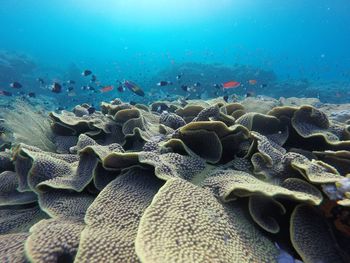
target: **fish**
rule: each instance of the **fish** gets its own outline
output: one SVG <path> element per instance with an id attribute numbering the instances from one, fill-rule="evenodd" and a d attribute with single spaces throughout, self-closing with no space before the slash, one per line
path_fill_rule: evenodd
<path id="1" fill-rule="evenodd" d="M 82 76 L 88 76 L 92 74 L 92 71 L 90 70 L 85 70 L 82 72 Z"/>
<path id="2" fill-rule="evenodd" d="M 170 81 L 161 81 L 157 83 L 157 86 L 164 86 L 170 85 L 174 84 Z"/>
<path id="3" fill-rule="evenodd" d="M 213 87 L 217 89 L 219 89 L 223 87 L 222 84 L 218 84 L 217 83 L 213 84 Z"/>
<path id="4" fill-rule="evenodd" d="M 201 83 L 197 82 L 196 82 L 192 85 L 195 87 L 200 87 L 201 85 Z"/>
<path id="5" fill-rule="evenodd" d="M 257 80 L 253 79 L 249 79 L 251 80 L 248 80 L 248 83 L 251 85 L 256 85 L 257 84 Z"/>
<path id="6" fill-rule="evenodd" d="M 22 84 L 20 84 L 20 83 L 15 81 L 15 82 L 10 83 L 10 87 L 13 88 L 17 89 L 22 88 Z"/>
<path id="7" fill-rule="evenodd" d="M 259 86 L 262 88 L 264 88 L 268 86 L 266 85 L 268 84 L 264 83 Z"/>
<path id="8" fill-rule="evenodd" d="M 45 83 L 45 81 L 41 78 L 40 78 L 35 79 L 41 84 L 39 85 L 44 85 Z"/>
<path id="9" fill-rule="evenodd" d="M 35 98 L 36 97 L 36 93 L 34 92 L 29 92 L 28 95 L 28 97 Z"/>
<path id="10" fill-rule="evenodd" d="M 54 82 L 51 87 L 51 91 L 55 93 L 60 93 L 62 91 L 62 87 L 59 83 L 55 82 Z"/>
<path id="11" fill-rule="evenodd" d="M 119 93 L 120 92 L 124 92 L 125 91 L 125 87 L 121 84 L 120 84 L 117 89 Z"/>
<path id="12" fill-rule="evenodd" d="M 183 74 L 180 74 L 176 76 L 176 80 L 180 80 Z"/>
<path id="13" fill-rule="evenodd" d="M 3 96 L 12 96 L 12 92 L 9 92 L 4 90 L 0 90 L 0 95 Z"/>
<path id="14" fill-rule="evenodd" d="M 69 92 L 73 90 L 75 88 L 71 87 L 68 87 L 67 90 L 67 92 Z"/>
<path id="15" fill-rule="evenodd" d="M 88 87 L 87 85 L 87 90 L 94 91 L 95 91 L 95 88 L 94 87 L 89 85 Z"/>
<path id="16" fill-rule="evenodd" d="M 181 89 L 186 92 L 190 91 L 190 90 L 189 86 L 185 85 L 183 85 L 182 84 Z"/>
<path id="17" fill-rule="evenodd" d="M 108 92 L 113 90 L 114 87 L 111 85 L 107 86 L 106 86 L 100 89 L 100 91 L 104 93 L 104 92 Z"/>
<path id="18" fill-rule="evenodd" d="M 222 85 L 224 89 L 235 88 L 239 87 L 241 83 L 237 81 L 228 81 L 230 82 L 226 82 L 222 84 Z"/>
<path id="19" fill-rule="evenodd" d="M 142 97 L 146 95 L 145 94 L 143 90 L 136 84 L 131 81 L 125 80 L 123 83 L 123 85 L 137 95 L 142 96 Z"/>
<path id="20" fill-rule="evenodd" d="M 89 113 L 89 114 L 93 114 L 96 110 L 96 108 L 92 106 L 87 109 Z"/>
<path id="21" fill-rule="evenodd" d="M 68 79 L 67 84 L 74 85 L 76 82 L 73 80 L 69 80 Z"/>
<path id="22" fill-rule="evenodd" d="M 96 75 L 92 75 L 91 78 L 91 82 L 95 82 L 97 79 Z"/>
<path id="23" fill-rule="evenodd" d="M 248 97 L 252 97 L 256 94 L 253 92 L 247 92 L 245 95 L 246 99 Z"/>
<path id="24" fill-rule="evenodd" d="M 138 104 L 134 101 L 130 101 L 129 104 L 131 105 L 135 105 Z"/>
<path id="25" fill-rule="evenodd" d="M 224 95 L 223 98 L 225 102 L 228 102 L 228 95 Z"/>
<path id="26" fill-rule="evenodd" d="M 156 108 L 156 110 L 158 113 L 162 113 L 162 112 L 167 110 L 169 107 L 168 106 L 164 104 L 165 105 L 162 104 L 160 105 Z"/>

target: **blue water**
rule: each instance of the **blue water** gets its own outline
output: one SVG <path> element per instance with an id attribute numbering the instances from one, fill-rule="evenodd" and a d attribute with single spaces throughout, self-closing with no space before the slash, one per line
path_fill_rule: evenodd
<path id="1" fill-rule="evenodd" d="M 152 0 L 101 0 L 97 1 L 79 0 L 72 1 L 64 0 L 28 0 L 24 1 L 0 0 L 0 50 L 22 53 L 31 57 L 36 63 L 36 74 L 62 80 L 72 62 L 80 69 L 92 69 L 95 74 L 107 84 L 118 79 L 131 79 L 141 82 L 161 70 L 183 62 L 192 62 L 252 65 L 267 70 L 273 70 L 280 80 L 299 79 L 307 79 L 311 81 L 337 81 L 348 84 L 350 80 L 350 0 L 275 1 L 271 0 Z"/>

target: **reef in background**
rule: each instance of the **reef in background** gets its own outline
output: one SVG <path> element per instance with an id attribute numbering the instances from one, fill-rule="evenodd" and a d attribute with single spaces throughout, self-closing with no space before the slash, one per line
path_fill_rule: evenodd
<path id="1" fill-rule="evenodd" d="M 0 87 L 7 86 L 12 82 L 16 80 L 24 80 L 31 79 L 30 75 L 32 74 L 36 67 L 34 60 L 27 55 L 13 52 L 0 50 Z"/>
<path id="2" fill-rule="evenodd" d="M 0 262 L 7 262 L 153 262 L 292 262 L 297 259 L 306 262 L 349 262 L 350 224 L 350 117 L 336 118 L 333 113 L 349 110 L 348 106 L 322 104 L 316 99 L 283 98 L 279 100 L 263 97 L 247 99 L 239 103 L 227 103 L 220 98 L 206 101 L 194 100 L 177 102 L 159 101 L 148 106 L 141 104 L 131 105 L 118 99 L 101 104 L 101 111 L 89 112 L 89 105 L 79 105 L 71 112 L 49 113 L 54 150 L 48 151 L 32 145 L 17 142 L 15 138 L 3 147 L 0 158 Z M 27 129 L 25 121 L 22 128 Z"/>
<path id="3" fill-rule="evenodd" d="M 175 94 L 185 96 L 191 99 L 207 99 L 214 98 L 219 96 L 235 94 L 239 96 L 244 96 L 248 93 L 254 95 L 259 94 L 275 98 L 284 97 L 294 97 L 305 98 L 312 97 L 320 99 L 322 102 L 335 103 L 350 103 L 350 85 L 349 81 L 326 81 L 315 78 L 302 78 L 292 77 L 285 79 L 278 76 L 274 71 L 255 66 L 238 64 L 234 65 L 226 65 L 215 63 L 179 63 L 169 68 L 162 70 L 149 79 L 142 80 L 146 89 L 150 89 L 151 97 L 166 98 L 167 94 L 170 97 Z M 240 82 L 240 87 L 228 90 L 216 89 L 214 86 L 232 80 Z M 181 88 L 182 84 L 190 87 L 199 82 L 200 86 L 195 86 L 196 92 L 188 93 Z M 167 81 L 172 81 L 174 84 L 159 88 L 157 84 L 160 80 Z M 176 79 L 177 75 L 181 78 Z"/>

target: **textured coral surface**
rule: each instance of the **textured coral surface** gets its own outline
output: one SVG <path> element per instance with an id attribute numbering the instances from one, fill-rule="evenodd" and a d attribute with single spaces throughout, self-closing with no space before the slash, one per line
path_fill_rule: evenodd
<path id="1" fill-rule="evenodd" d="M 51 113 L 48 117 L 51 123 L 52 143 L 56 149 L 49 150 L 38 145 L 14 140 L 0 151 L 0 262 L 69 262 L 238 262 L 321 262 L 325 263 L 350 262 L 350 120 L 331 119 L 331 114 L 309 105 L 253 105 L 260 102 L 252 100 L 241 103 L 227 103 L 222 100 L 216 99 L 208 101 L 187 101 L 187 105 L 162 100 L 151 105 L 132 105 L 116 100 L 110 103 L 102 103 L 101 110 L 90 114 L 76 109 L 72 112 Z M 31 136 L 41 136 L 42 132 Z"/>

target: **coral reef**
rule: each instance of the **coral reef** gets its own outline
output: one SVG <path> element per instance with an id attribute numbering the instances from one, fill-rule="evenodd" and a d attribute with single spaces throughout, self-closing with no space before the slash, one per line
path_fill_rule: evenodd
<path id="1" fill-rule="evenodd" d="M 72 112 L 50 113 L 51 126 L 40 126 L 42 131 L 35 133 L 30 129 L 23 135 L 27 140 L 14 140 L 10 148 L 0 154 L 0 262 L 240 262 L 305 262 L 350 262 L 350 127 L 346 119 L 331 120 L 330 113 L 305 104 L 314 100 L 264 100 L 265 104 L 256 106 L 261 100 L 251 98 L 241 103 L 227 103 L 222 100 L 174 102 L 160 101 L 149 106 L 140 104 L 133 105 L 117 100 L 101 104 L 101 111 L 87 112 L 79 106 Z M 46 139 L 52 132 L 57 147 L 49 149 L 36 142 Z M 32 121 L 23 119 L 24 124 Z"/>

